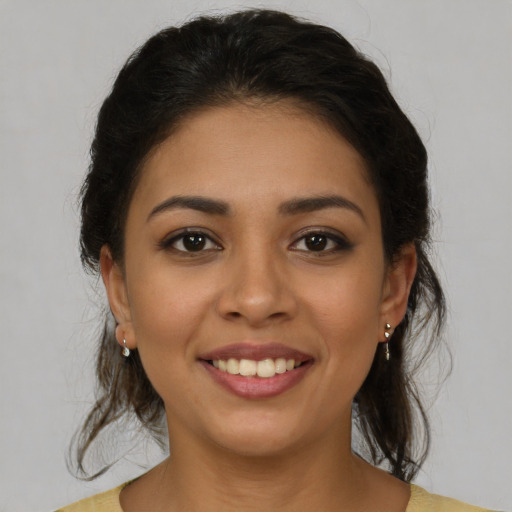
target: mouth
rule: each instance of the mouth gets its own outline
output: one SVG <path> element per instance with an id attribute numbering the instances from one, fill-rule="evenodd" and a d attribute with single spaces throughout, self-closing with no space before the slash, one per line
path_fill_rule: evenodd
<path id="1" fill-rule="evenodd" d="M 314 363 L 313 357 L 304 353 L 279 344 L 254 345 L 250 344 L 238 344 L 227 346 L 199 357 L 198 361 L 210 374 L 214 381 L 238 396 L 245 398 L 267 398 L 280 395 L 300 382 Z"/>
<path id="2" fill-rule="evenodd" d="M 301 366 L 305 362 L 295 361 L 295 359 L 277 358 L 276 359 L 268 358 L 259 361 L 252 359 L 240 359 L 230 358 L 226 360 L 222 359 L 208 360 L 207 362 L 220 371 L 225 372 L 231 375 L 240 375 L 246 377 L 271 378 L 275 376 L 289 372 Z"/>

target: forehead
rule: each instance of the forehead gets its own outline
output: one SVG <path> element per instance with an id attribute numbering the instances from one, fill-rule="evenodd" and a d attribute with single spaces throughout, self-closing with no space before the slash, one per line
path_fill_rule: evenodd
<path id="1" fill-rule="evenodd" d="M 287 101 L 267 105 L 255 105 L 235 104 L 203 110 L 188 117 L 177 130 L 153 150 L 146 160 L 132 202 L 149 210 L 157 203 L 172 195 L 206 195 L 234 204 L 268 205 L 273 200 L 276 204 L 298 196 L 341 194 L 353 200 L 375 203 L 371 207 L 376 208 L 376 196 L 369 181 L 364 159 L 342 136 L 320 119 Z"/>

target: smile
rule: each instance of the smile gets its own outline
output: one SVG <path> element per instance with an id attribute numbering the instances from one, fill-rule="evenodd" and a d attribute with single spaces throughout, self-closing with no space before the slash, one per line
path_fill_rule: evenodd
<path id="1" fill-rule="evenodd" d="M 303 364 L 292 359 L 279 358 L 275 359 L 268 358 L 260 361 L 245 359 L 238 360 L 230 357 L 227 361 L 222 359 L 214 360 L 210 363 L 216 368 L 232 375 L 240 375 L 248 377 L 272 378 L 277 374 L 283 374 L 288 371 L 291 371 Z"/>
<path id="2" fill-rule="evenodd" d="M 201 355 L 198 362 L 206 369 L 215 382 L 239 397 L 255 399 L 273 397 L 285 392 L 299 383 L 305 376 L 314 363 L 313 357 L 307 354 L 280 344 L 268 344 L 258 345 L 244 343 L 227 346 L 206 354 Z"/>

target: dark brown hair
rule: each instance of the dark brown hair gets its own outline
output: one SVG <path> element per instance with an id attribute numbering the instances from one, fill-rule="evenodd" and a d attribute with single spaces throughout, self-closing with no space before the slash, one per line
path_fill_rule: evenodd
<path id="1" fill-rule="evenodd" d="M 167 28 L 153 36 L 131 56 L 118 75 L 111 92 L 102 105 L 91 150 L 91 164 L 82 189 L 81 257 L 85 268 L 97 274 L 101 247 L 107 244 L 117 262 L 123 261 L 123 236 L 126 213 L 144 159 L 155 145 L 162 141 L 195 110 L 237 102 L 294 100 L 327 122 L 354 146 L 364 158 L 379 200 L 384 251 L 390 265 L 404 244 L 414 242 L 418 259 L 418 269 L 411 291 L 405 318 L 395 330 L 390 344 L 391 360 L 386 362 L 380 343 L 369 374 L 354 400 L 354 424 L 363 442 L 356 450 L 376 464 L 384 463 L 391 473 L 408 482 L 412 478 L 425 458 L 429 442 L 428 423 L 412 379 L 418 361 L 411 359 L 410 353 L 416 333 L 421 332 L 422 351 L 415 353 L 418 359 L 436 344 L 445 314 L 444 297 L 436 275 L 428 259 L 430 220 L 426 151 L 415 129 L 394 100 L 380 70 L 333 29 L 303 21 L 281 12 L 262 10 L 250 10 L 223 16 L 198 18 L 180 27 Z M 97 400 L 76 440 L 78 468 L 85 475 L 85 455 L 106 427 L 123 418 L 133 416 L 158 439 L 165 439 L 163 403 L 146 376 L 137 351 L 127 360 L 123 358 L 114 336 L 114 321 L 109 311 L 98 349 L 97 371 L 98 383 Z M 419 437 L 415 433 L 417 424 L 424 426 Z"/>

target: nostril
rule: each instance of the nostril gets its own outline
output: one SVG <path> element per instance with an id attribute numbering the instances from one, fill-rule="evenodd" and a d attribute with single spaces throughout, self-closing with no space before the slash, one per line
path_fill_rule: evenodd
<path id="1" fill-rule="evenodd" d="M 216 303 L 216 310 L 225 320 L 236 321 L 244 320 L 249 324 L 255 326 L 269 321 L 278 322 L 294 315 L 296 308 L 296 301 L 292 293 L 277 279 L 273 282 L 272 289 L 267 282 L 264 288 L 253 279 L 249 282 L 245 279 L 237 279 L 233 278 L 233 282 L 222 291 Z"/>
<path id="2" fill-rule="evenodd" d="M 277 312 L 270 315 L 269 318 L 276 319 L 280 318 L 287 315 L 286 314 L 285 312 Z"/>

